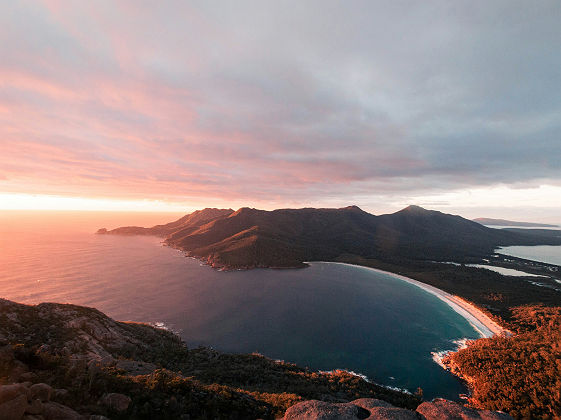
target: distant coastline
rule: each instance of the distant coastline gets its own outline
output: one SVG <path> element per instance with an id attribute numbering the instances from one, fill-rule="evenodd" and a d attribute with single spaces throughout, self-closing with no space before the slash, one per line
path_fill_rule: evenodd
<path id="1" fill-rule="evenodd" d="M 539 223 L 527 222 L 514 221 L 502 219 L 486 218 L 477 218 L 472 220 L 486 226 L 524 227 L 536 227 L 559 228 L 559 225 Z"/>
<path id="2" fill-rule="evenodd" d="M 446 303 L 456 312 L 466 319 L 483 338 L 489 338 L 498 335 L 511 335 L 510 331 L 502 327 L 474 305 L 457 296 L 451 294 L 435 287 L 427 284 L 395 273 L 361 265 L 337 262 L 331 262 L 325 261 L 324 263 L 328 263 L 345 265 L 363 268 L 377 272 L 390 275 L 420 288 L 434 295 Z"/>

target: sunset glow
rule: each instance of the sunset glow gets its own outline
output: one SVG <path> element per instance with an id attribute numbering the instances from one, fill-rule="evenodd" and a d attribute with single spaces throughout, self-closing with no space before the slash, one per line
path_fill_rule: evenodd
<path id="1" fill-rule="evenodd" d="M 96 211 L 133 211 L 156 212 L 189 212 L 195 210 L 194 208 L 178 204 L 153 200 L 140 200 L 134 201 L 73 197 L 52 196 L 48 195 L 16 194 L 0 194 L 0 210 L 73 210 Z"/>
<path id="2" fill-rule="evenodd" d="M 536 419 L 561 418 L 561 0 L 520 1 L 270 0 L 5 0 L 0 2 L 0 419 L 229 419 L 418 418 L 452 420 L 457 418 Z"/>
<path id="3" fill-rule="evenodd" d="M 348 7 L 339 3 L 309 5 L 296 13 L 288 3 L 255 4 L 248 8 L 207 2 L 169 2 L 155 7 L 135 2 L 84 4 L 47 0 L 36 2 L 4 2 L 0 8 L 0 195 L 0 208 L 50 209 L 54 208 L 171 211 L 212 206 L 255 206 L 261 208 L 358 205 L 376 213 L 396 210 L 405 203 L 426 202 L 447 210 L 480 207 L 479 215 L 520 204 L 519 215 L 527 215 L 527 208 L 538 209 L 530 217 L 555 218 L 548 209 L 558 205 L 560 175 L 560 128 L 559 55 L 553 54 L 559 20 L 545 8 L 528 12 L 501 2 L 477 13 L 467 2 L 450 7 L 437 3 L 414 5 L 405 15 L 397 5 Z"/>

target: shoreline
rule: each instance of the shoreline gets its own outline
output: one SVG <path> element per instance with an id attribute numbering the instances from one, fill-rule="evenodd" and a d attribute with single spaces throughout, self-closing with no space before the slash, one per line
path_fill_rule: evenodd
<path id="1" fill-rule="evenodd" d="M 416 286 L 437 297 L 448 305 L 456 312 L 466 319 L 481 336 L 483 338 L 489 338 L 496 335 L 503 336 L 511 335 L 510 331 L 502 327 L 473 304 L 466 301 L 462 298 L 454 295 L 430 285 L 408 277 L 387 271 L 355 264 L 336 262 L 326 262 L 320 262 L 321 263 L 330 263 L 358 267 L 384 274 L 390 275 L 408 283 Z"/>
<path id="2" fill-rule="evenodd" d="M 467 320 L 468 322 L 482 338 L 490 338 L 496 336 L 508 336 L 513 335 L 511 331 L 501 326 L 487 315 L 483 311 L 473 304 L 456 295 L 454 295 L 436 287 L 402 275 L 388 271 L 356 264 L 332 261 L 304 261 L 302 267 L 277 267 L 287 269 L 299 269 L 304 268 L 314 263 L 324 263 L 344 265 L 370 270 L 383 274 L 389 275 L 420 288 L 438 298 L 448 305 L 453 310 Z M 166 243 L 162 241 L 163 245 L 176 249 L 181 252 L 185 253 L 186 257 L 201 261 L 202 264 L 221 271 L 228 271 L 232 270 L 225 266 L 218 267 L 201 257 L 194 256 L 184 249 Z M 245 267 L 237 270 L 260 268 L 276 268 L 274 267 Z"/>
<path id="3" fill-rule="evenodd" d="M 396 273 L 362 265 L 332 261 L 304 261 L 302 267 L 245 267 L 240 270 L 257 268 L 298 269 L 304 268 L 314 263 L 326 263 L 344 265 L 361 268 L 392 276 L 420 288 L 425 291 L 437 297 L 449 306 L 453 310 L 467 320 L 470 324 L 481 337 L 479 338 L 490 338 L 496 336 L 508 336 L 513 335 L 511 331 L 501 326 L 476 306 L 460 297 L 447 292 L 434 286 L 422 282 Z M 183 248 L 174 246 L 162 241 L 163 245 L 176 249 L 184 253 L 187 257 L 201 261 L 203 265 L 209 266 L 220 271 L 231 271 L 227 266 L 216 266 L 203 258 L 194 256 Z"/>

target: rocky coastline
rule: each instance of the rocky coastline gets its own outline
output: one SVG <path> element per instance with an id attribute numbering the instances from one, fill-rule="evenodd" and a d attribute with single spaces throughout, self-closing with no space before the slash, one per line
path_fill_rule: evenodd
<path id="1" fill-rule="evenodd" d="M 95 309 L 65 304 L 46 303 L 38 305 L 25 305 L 0 299 L 0 418 L 4 420 L 107 419 L 189 419 L 226 418 L 230 419 L 273 418 L 345 419 L 358 418 L 385 419 L 404 418 L 433 419 L 452 419 L 454 413 L 474 413 L 482 419 L 505 419 L 510 417 L 471 410 L 451 402 L 424 402 L 417 396 L 386 389 L 343 371 L 325 373 L 315 372 L 287 363 L 271 360 L 259 355 L 228 355 L 204 348 L 190 349 L 173 333 L 143 324 L 116 322 Z M 360 408 L 357 397 L 370 408 Z M 429 407 L 425 412 L 419 411 L 419 407 Z M 345 410 L 350 410 L 347 417 L 342 415 Z"/>

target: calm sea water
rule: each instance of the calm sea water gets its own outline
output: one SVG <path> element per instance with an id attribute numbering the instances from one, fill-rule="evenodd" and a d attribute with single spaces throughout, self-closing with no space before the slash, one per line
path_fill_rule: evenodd
<path id="1" fill-rule="evenodd" d="M 561 246 L 549 246 L 545 245 L 543 246 L 519 246 L 499 247 L 496 251 L 504 254 L 526 259 L 548 263 L 550 264 L 561 265 Z M 502 226 L 486 225 L 487 227 L 500 229 L 507 228 L 537 229 L 560 230 L 561 224 L 555 227 L 530 227 L 508 226 Z"/>
<path id="2" fill-rule="evenodd" d="M 561 266 L 561 246 L 510 246 L 506 247 L 498 248 L 496 252 L 521 258 L 553 264 Z"/>
<path id="3" fill-rule="evenodd" d="M 433 362 L 431 352 L 455 348 L 455 341 L 466 337 L 476 338 L 477 334 L 468 322 L 433 295 L 390 275 L 377 273 L 364 268 L 325 263 L 315 263 L 307 269 L 218 272 L 170 248 L 162 246 L 158 237 L 124 237 L 92 234 L 99 227 L 113 227 L 132 223 L 148 225 L 174 220 L 175 215 L 125 215 L 74 213 L 28 213 L 0 212 L 0 297 L 24 303 L 37 303 L 45 301 L 65 302 L 96 307 L 115 319 L 145 322 L 162 322 L 182 336 L 189 346 L 207 345 L 228 352 L 259 352 L 269 357 L 293 362 L 319 370 L 348 369 L 365 375 L 375 382 L 411 390 L 421 386 L 427 399 L 438 396 L 454 399 L 465 390 L 460 382 Z"/>

